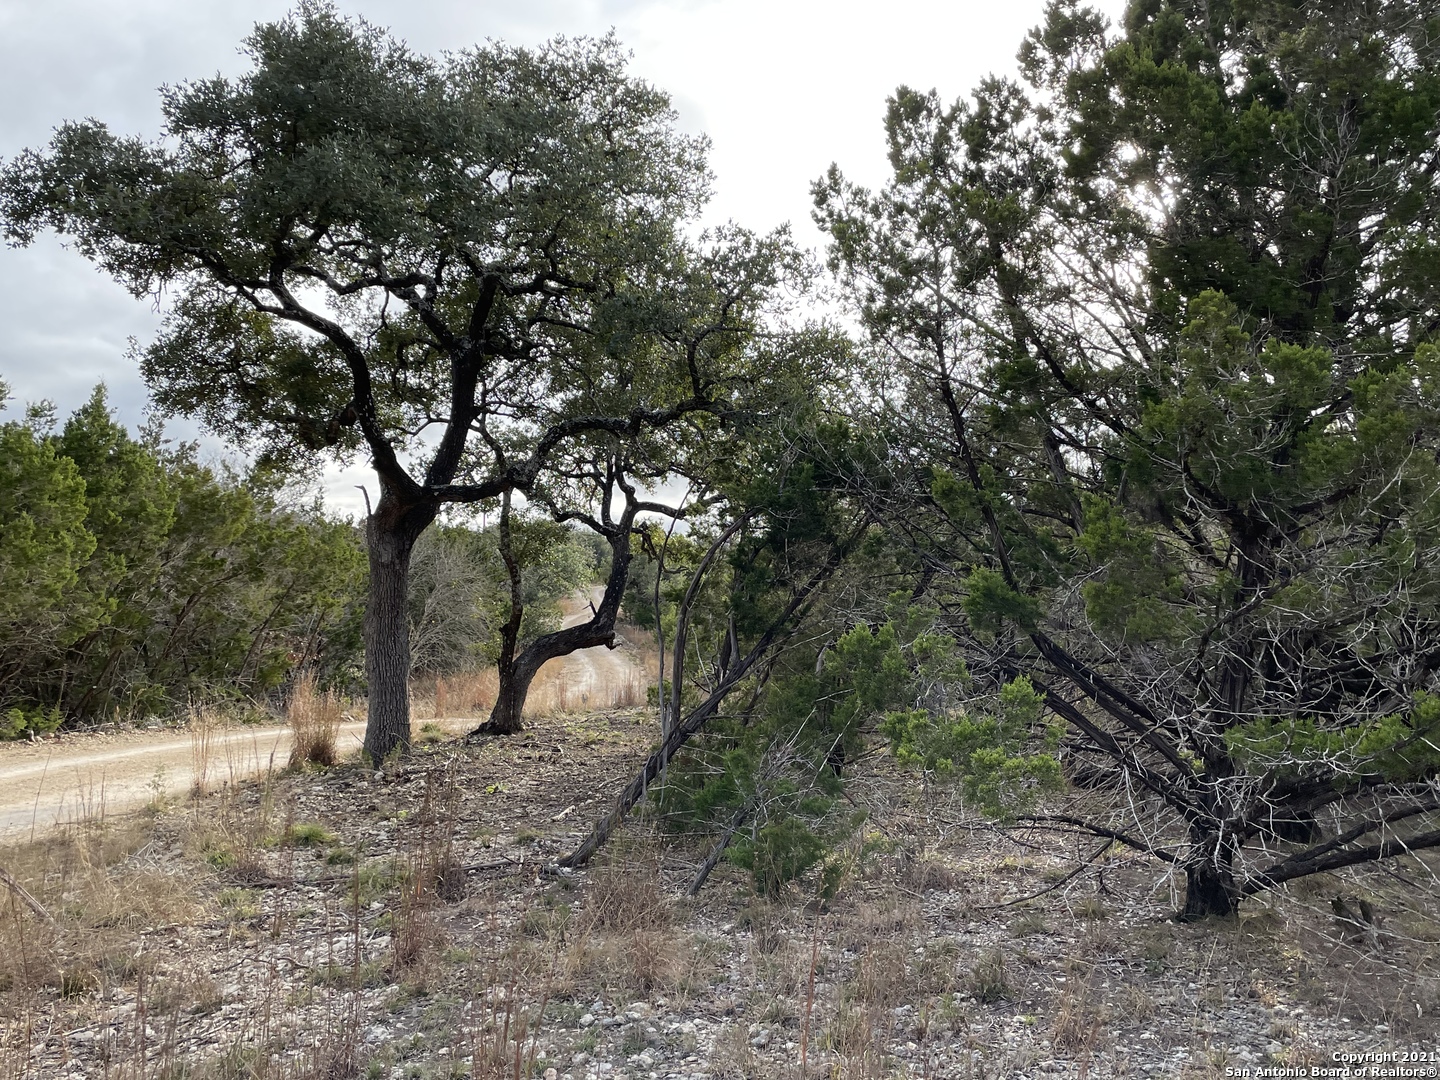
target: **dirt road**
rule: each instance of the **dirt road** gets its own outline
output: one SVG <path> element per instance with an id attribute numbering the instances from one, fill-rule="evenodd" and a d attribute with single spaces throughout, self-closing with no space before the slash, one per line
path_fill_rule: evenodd
<path id="1" fill-rule="evenodd" d="M 15 841 L 53 825 L 92 820 L 137 809 L 159 798 L 186 795 L 200 779 L 211 790 L 286 767 L 291 747 L 291 730 L 282 725 L 214 729 L 202 749 L 199 732 L 175 730 L 77 734 L 38 743 L 0 744 L 0 841 Z M 363 745 L 364 721 L 342 723 L 338 752 L 345 758 Z M 454 719 L 438 722 L 447 729 L 463 731 L 475 726 L 473 719 Z"/>
<path id="2" fill-rule="evenodd" d="M 0 841 L 13 841 L 37 834 L 52 825 L 91 820 L 140 808 L 160 797 L 185 795 L 200 779 L 208 789 L 243 780 L 286 766 L 292 738 L 288 727 L 277 725 L 221 729 L 212 733 L 202 753 L 198 733 L 174 730 L 76 734 L 37 743 L 0 743 Z M 635 668 L 628 653 L 599 646 L 551 662 L 560 668 L 569 701 L 581 707 L 606 705 L 605 696 L 633 676 Z M 566 627 L 590 617 L 589 601 L 598 602 L 602 591 L 598 588 L 564 603 Z M 364 722 L 356 721 L 341 725 L 340 756 L 348 756 L 363 744 Z M 446 730 L 467 731 L 480 722 L 475 717 L 439 721 Z"/>
<path id="3" fill-rule="evenodd" d="M 595 646 L 550 662 L 545 669 L 558 668 L 564 681 L 568 698 L 573 702 L 598 708 L 610 704 L 610 696 L 635 677 L 636 665 L 630 654 L 624 650 Z M 569 627 L 587 621 L 591 616 L 591 604 L 598 604 L 603 594 L 603 587 L 595 586 L 582 595 L 561 604 L 564 615 L 562 626 Z"/>
<path id="4" fill-rule="evenodd" d="M 13 840 L 56 823 L 72 823 L 134 809 L 159 797 L 187 793 L 200 777 L 203 756 L 206 785 L 217 786 L 263 773 L 268 768 L 285 766 L 290 751 L 290 730 L 282 725 L 218 730 L 210 735 L 207 755 L 201 754 L 197 735 L 173 731 L 131 731 L 112 734 L 79 734 L 36 744 L 14 744 L 0 748 L 0 838 Z M 347 723 L 342 729 L 342 743 L 347 745 L 363 736 L 363 723 Z"/>

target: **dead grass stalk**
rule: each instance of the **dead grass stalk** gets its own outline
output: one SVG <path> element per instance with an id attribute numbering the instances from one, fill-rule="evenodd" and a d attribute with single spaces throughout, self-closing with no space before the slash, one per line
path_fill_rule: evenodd
<path id="1" fill-rule="evenodd" d="M 305 672 L 296 680 L 287 709 L 287 718 L 292 728 L 293 738 L 290 765 L 295 766 L 307 763 L 328 766 L 334 765 L 337 759 L 337 742 L 342 716 L 342 707 L 338 696 L 330 691 L 320 692 L 313 672 Z"/>

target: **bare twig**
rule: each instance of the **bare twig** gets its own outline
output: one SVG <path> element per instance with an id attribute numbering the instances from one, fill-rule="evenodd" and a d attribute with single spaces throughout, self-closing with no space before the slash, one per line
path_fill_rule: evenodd
<path id="1" fill-rule="evenodd" d="M 45 923 L 53 925 L 55 920 L 37 899 L 32 895 L 4 868 L 0 866 L 0 883 L 5 886 L 40 919 Z"/>

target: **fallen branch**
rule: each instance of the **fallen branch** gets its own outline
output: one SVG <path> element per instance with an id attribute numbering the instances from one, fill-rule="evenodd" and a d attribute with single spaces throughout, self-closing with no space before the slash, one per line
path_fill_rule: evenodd
<path id="1" fill-rule="evenodd" d="M 982 905 L 975 910 L 998 910 L 1026 903 L 1055 890 L 1069 883 L 1090 867 L 1102 855 L 1109 850 L 1114 841 L 1106 837 L 1101 844 L 1073 870 L 1061 878 L 1030 894 L 1005 902 L 989 905 Z"/>
<path id="2" fill-rule="evenodd" d="M 734 664 L 711 694 L 681 722 L 676 724 L 617 798 L 612 809 L 596 823 L 589 836 L 572 852 L 557 862 L 560 868 L 573 868 L 586 864 L 612 834 L 681 747 L 711 720 L 723 702 L 754 666 L 793 632 L 792 620 L 800 621 L 806 612 L 809 599 L 838 568 L 851 548 L 863 535 L 868 523 L 867 518 L 844 544 L 838 545 L 824 565 L 794 594 L 784 611 L 774 619 L 748 653 Z"/>
<path id="3" fill-rule="evenodd" d="M 649 756 L 640 771 L 621 792 L 611 810 L 597 822 L 589 835 L 576 850 L 560 860 L 558 865 L 563 868 L 572 868 L 584 865 L 609 838 L 630 810 L 643 796 L 649 785 L 690 737 L 702 729 L 750 665 L 743 662 L 736 671 L 681 723 L 676 725 L 658 749 Z"/>
<path id="4" fill-rule="evenodd" d="M 1440 847 L 1440 829 L 1403 837 L 1384 837 L 1377 843 L 1360 848 L 1329 850 L 1322 855 L 1315 855 L 1315 849 L 1297 854 L 1255 874 L 1239 887 L 1239 896 L 1250 896 L 1289 880 L 1372 861 L 1378 861 L 1418 851 Z"/>
<path id="5" fill-rule="evenodd" d="M 1065 814 L 1051 814 L 1049 815 L 1023 815 L 1016 818 L 1017 822 L 1043 827 L 1051 824 L 1067 825 L 1098 837 L 1105 837 L 1173 865 L 1179 864 L 1181 860 L 1174 854 L 1152 846 L 1140 840 L 1120 831 Z"/>
<path id="6" fill-rule="evenodd" d="M 698 870 L 687 892 L 692 898 L 697 895 L 740 829 L 751 815 L 753 807 L 748 803 L 734 815 L 722 836 Z"/>
<path id="7" fill-rule="evenodd" d="M 4 885 L 39 918 L 44 922 L 51 925 L 55 925 L 55 920 L 37 899 L 32 895 L 4 868 L 0 866 L 0 884 Z"/>

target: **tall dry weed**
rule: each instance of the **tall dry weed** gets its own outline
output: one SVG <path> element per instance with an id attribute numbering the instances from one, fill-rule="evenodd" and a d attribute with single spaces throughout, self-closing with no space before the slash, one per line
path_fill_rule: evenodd
<path id="1" fill-rule="evenodd" d="M 433 698 L 433 719 L 460 718 L 474 718 L 489 712 L 493 706 L 498 693 L 498 675 L 494 667 L 480 670 L 455 673 L 436 677 L 432 690 L 418 680 L 412 692 L 416 699 Z"/>
<path id="2" fill-rule="evenodd" d="M 573 684 L 563 660 L 549 662 L 541 668 L 531 683 L 523 711 L 526 716 L 537 717 L 562 715 L 590 707 L 589 696 Z"/>
<path id="3" fill-rule="evenodd" d="M 605 669 L 595 678 L 576 677 L 563 661 L 553 661 L 541 669 L 532 683 L 524 711 L 527 716 L 552 716 L 610 709 L 639 707 L 646 703 L 649 687 L 655 683 L 653 673 L 633 664 L 619 674 Z"/>
<path id="4" fill-rule="evenodd" d="M 618 708 L 634 708 L 646 704 L 648 687 L 654 682 L 643 670 L 633 669 L 622 678 L 607 686 L 610 707 Z"/>
<path id="5" fill-rule="evenodd" d="M 646 651 L 627 648 L 623 655 L 633 659 L 627 670 L 618 675 L 607 670 L 594 679 L 576 673 L 563 657 L 543 666 L 533 679 L 527 695 L 524 712 L 527 717 L 546 717 L 617 708 L 633 708 L 646 704 L 649 687 L 654 684 L 658 653 L 652 645 Z M 431 719 L 477 718 L 490 712 L 498 698 L 499 680 L 497 669 L 491 667 L 479 670 L 437 676 L 431 684 L 427 678 L 417 678 L 411 692 L 416 700 L 432 702 Z"/>
<path id="6" fill-rule="evenodd" d="M 659 867 L 634 866 L 618 860 L 603 864 L 594 871 L 586 901 L 584 923 L 584 932 L 600 929 L 630 933 L 639 930 L 663 930 L 670 925 L 673 915 L 660 884 Z"/>
<path id="7" fill-rule="evenodd" d="M 213 707 L 193 704 L 189 706 L 187 727 L 191 741 L 192 763 L 192 792 L 196 795 L 204 795 L 208 790 L 215 740 L 224 724 L 224 717 Z"/>
<path id="8" fill-rule="evenodd" d="M 331 691 L 319 692 L 314 674 L 306 671 L 296 680 L 287 708 L 287 719 L 292 729 L 293 741 L 290 762 L 292 767 L 308 763 L 327 766 L 335 765 L 337 758 L 337 743 L 342 717 L 342 707 L 338 696 Z"/>

